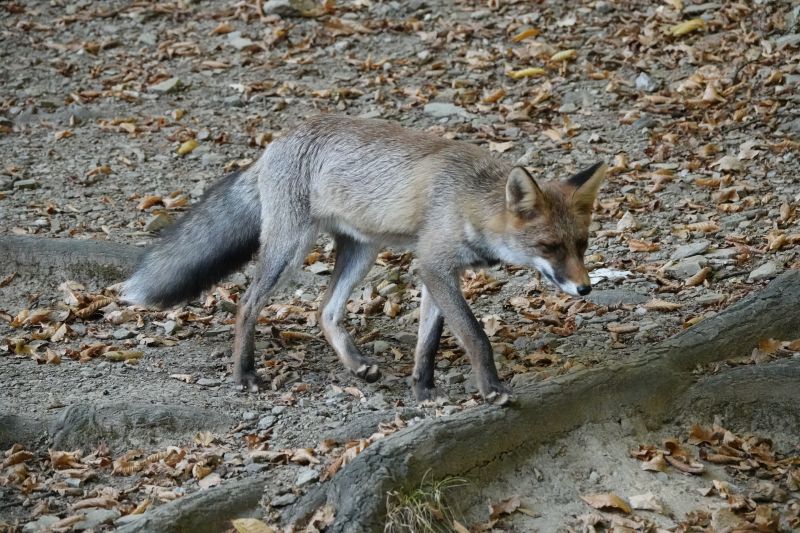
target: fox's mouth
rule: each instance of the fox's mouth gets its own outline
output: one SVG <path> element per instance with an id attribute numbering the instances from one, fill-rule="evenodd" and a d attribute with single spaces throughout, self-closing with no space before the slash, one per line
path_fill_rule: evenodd
<path id="1" fill-rule="evenodd" d="M 565 279 L 555 273 L 550 264 L 546 261 L 537 257 L 534 261 L 534 265 L 542 274 L 545 278 L 562 291 L 573 296 L 587 296 L 591 291 L 591 284 L 586 285 L 578 284 L 570 280 Z"/>

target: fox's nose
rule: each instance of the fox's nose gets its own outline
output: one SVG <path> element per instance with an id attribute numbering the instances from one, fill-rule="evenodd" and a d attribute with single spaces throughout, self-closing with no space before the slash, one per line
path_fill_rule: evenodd
<path id="1" fill-rule="evenodd" d="M 577 291 L 579 295 L 583 296 L 587 295 L 591 292 L 592 288 L 591 285 L 586 284 L 588 285 L 581 285 L 577 287 Z"/>

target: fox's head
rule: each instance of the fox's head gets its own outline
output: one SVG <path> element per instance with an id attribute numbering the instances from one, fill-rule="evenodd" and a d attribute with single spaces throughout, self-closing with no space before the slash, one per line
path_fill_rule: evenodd
<path id="1" fill-rule="evenodd" d="M 508 176 L 505 191 L 506 201 L 502 242 L 502 259 L 508 262 L 535 267 L 548 279 L 566 293 L 573 295 L 587 295 L 591 290 L 591 282 L 584 263 L 584 256 L 588 243 L 588 235 L 592 209 L 598 190 L 606 174 L 606 165 L 598 163 L 565 180 L 539 183 L 522 167 L 514 167 Z"/>

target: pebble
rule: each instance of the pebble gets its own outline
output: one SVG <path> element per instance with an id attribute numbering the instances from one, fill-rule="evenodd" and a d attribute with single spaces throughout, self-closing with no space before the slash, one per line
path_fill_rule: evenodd
<path id="1" fill-rule="evenodd" d="M 464 376 L 462 371 L 457 368 L 453 368 L 444 375 L 442 379 L 445 383 L 449 385 L 453 385 L 464 382 Z"/>
<path id="2" fill-rule="evenodd" d="M 399 291 L 400 287 L 394 283 L 389 283 L 379 290 L 379 294 L 384 297 L 395 293 Z"/>
<path id="3" fill-rule="evenodd" d="M 13 183 L 13 188 L 18 189 L 34 189 L 38 188 L 38 184 L 35 180 L 31 179 L 26 179 L 22 180 L 18 180 Z"/>
<path id="4" fill-rule="evenodd" d="M 377 355 L 389 351 L 390 345 L 387 341 L 378 340 L 373 342 L 373 353 Z"/>
<path id="5" fill-rule="evenodd" d="M 285 493 L 274 498 L 269 502 L 272 507 L 282 507 L 290 505 L 297 500 L 297 496 L 292 493 Z"/>
<path id="6" fill-rule="evenodd" d="M 713 292 L 711 292 L 701 295 L 695 300 L 698 305 L 704 306 L 708 306 L 717 304 L 722 302 L 725 300 L 725 296 L 721 294 Z"/>
<path id="7" fill-rule="evenodd" d="M 616 229 L 619 231 L 636 230 L 639 226 L 637 222 L 630 211 L 626 211 L 625 213 L 617 223 Z"/>
<path id="8" fill-rule="evenodd" d="M 151 232 L 155 232 L 165 228 L 173 223 L 173 219 L 167 214 L 162 212 L 152 216 L 148 221 L 145 226 L 145 230 Z"/>
<path id="9" fill-rule="evenodd" d="M 135 336 L 133 332 L 125 328 L 120 328 L 115 330 L 112 335 L 115 339 L 120 340 L 126 339 Z"/>
<path id="10" fill-rule="evenodd" d="M 171 78 L 149 87 L 149 91 L 165 94 L 176 92 L 185 86 L 178 76 Z"/>
<path id="11" fill-rule="evenodd" d="M 695 255 L 683 259 L 665 269 L 666 272 L 676 279 L 685 279 L 697 273 L 709 263 L 703 256 Z"/>
<path id="12" fill-rule="evenodd" d="M 244 466 L 245 471 L 251 474 L 257 474 L 267 469 L 271 466 L 266 463 L 250 463 Z"/>
<path id="13" fill-rule="evenodd" d="M 144 32 L 139 34 L 137 38 L 137 42 L 143 43 L 143 44 L 151 46 L 155 45 L 157 42 L 157 38 L 153 33 Z"/>
<path id="14" fill-rule="evenodd" d="M 649 296 L 629 290 L 623 289 L 601 289 L 599 290 L 594 290 L 585 298 L 598 305 L 616 307 L 622 304 L 640 304 L 648 301 Z"/>
<path id="15" fill-rule="evenodd" d="M 30 522 L 26 523 L 22 529 L 23 533 L 32 533 L 46 530 L 52 524 L 59 521 L 61 519 L 55 515 L 41 515 L 37 520 Z"/>
<path id="16" fill-rule="evenodd" d="M 296 486 L 302 486 L 308 483 L 315 481 L 319 479 L 319 472 L 311 468 L 306 467 L 306 468 L 301 469 L 296 478 L 295 483 Z"/>
<path id="17" fill-rule="evenodd" d="M 242 415 L 242 419 L 245 421 L 250 421 L 255 420 L 258 416 L 258 414 L 254 411 L 245 411 Z"/>
<path id="18" fill-rule="evenodd" d="M 772 261 L 768 261 L 751 272 L 747 278 L 751 281 L 757 281 L 770 278 L 776 275 L 779 269 L 778 265 Z"/>
<path id="19" fill-rule="evenodd" d="M 425 105 L 424 110 L 425 114 L 429 115 L 435 118 L 444 118 L 454 116 L 458 116 L 464 118 L 472 118 L 472 114 L 460 107 L 450 103 L 442 102 L 432 102 Z"/>
<path id="20" fill-rule="evenodd" d="M 263 12 L 268 15 L 277 15 L 283 17 L 300 17 L 305 12 L 311 11 L 316 6 L 314 1 L 306 0 L 268 0 L 263 6 Z"/>
<path id="21" fill-rule="evenodd" d="M 260 418 L 257 424 L 258 429 L 263 430 L 269 429 L 271 427 L 276 423 L 277 417 L 273 415 L 267 415 Z"/>
<path id="22" fill-rule="evenodd" d="M 228 34 L 227 36 L 228 44 L 229 44 L 238 50 L 241 50 L 249 47 L 254 44 L 252 40 L 248 38 L 241 36 L 241 32 L 236 31 Z"/>
<path id="23" fill-rule="evenodd" d="M 199 378 L 196 383 L 197 385 L 207 387 L 216 386 L 220 385 L 221 381 L 219 379 L 207 378 Z"/>
<path id="24" fill-rule="evenodd" d="M 642 72 L 635 78 L 635 85 L 637 89 L 642 90 L 646 92 L 653 92 L 657 90 L 659 86 L 659 82 L 650 77 L 646 72 Z"/>
<path id="25" fill-rule="evenodd" d="M 675 250 L 669 258 L 673 260 L 679 260 L 702 254 L 708 249 L 711 243 L 707 240 L 699 240 L 686 244 L 682 245 L 675 249 Z"/>
<path id="26" fill-rule="evenodd" d="M 112 522 L 120 516 L 120 512 L 115 509 L 95 509 L 85 513 L 85 517 L 82 521 L 78 522 L 72 526 L 72 529 L 79 531 L 90 529 L 94 529 L 103 524 L 107 524 Z"/>
<path id="27" fill-rule="evenodd" d="M 273 415 L 279 415 L 283 413 L 286 409 L 286 406 L 278 405 L 279 406 L 274 406 L 271 411 Z"/>

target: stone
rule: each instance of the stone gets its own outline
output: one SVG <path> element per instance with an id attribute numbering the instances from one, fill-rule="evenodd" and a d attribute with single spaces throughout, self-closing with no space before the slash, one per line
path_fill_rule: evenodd
<path id="1" fill-rule="evenodd" d="M 425 114 L 429 115 L 435 118 L 445 118 L 455 116 L 466 118 L 472 118 L 473 115 L 462 108 L 454 104 L 443 102 L 432 102 L 425 105 L 424 110 Z"/>
<path id="2" fill-rule="evenodd" d="M 90 529 L 94 529 L 104 524 L 110 524 L 121 515 L 117 509 L 95 509 L 85 513 L 83 521 L 78 522 L 72 526 L 73 529 L 79 531 Z"/>
<path id="3" fill-rule="evenodd" d="M 745 521 L 728 508 L 720 508 L 713 511 L 711 519 L 711 530 L 720 532 L 725 531 L 731 531 L 748 525 Z"/>
<path id="4" fill-rule="evenodd" d="M 263 12 L 267 15 L 276 15 L 289 18 L 294 17 L 300 17 L 317 7 L 315 2 L 311 0 L 268 0 L 263 6 Z"/>
<path id="5" fill-rule="evenodd" d="M 251 39 L 241 36 L 241 32 L 236 31 L 228 34 L 227 36 L 228 44 L 229 44 L 238 50 L 242 50 L 249 47 L 255 43 Z"/>
<path id="6" fill-rule="evenodd" d="M 720 5 L 719 3 L 709 2 L 708 3 L 688 5 L 684 8 L 683 13 L 686 15 L 697 15 L 705 12 L 706 11 L 719 9 Z"/>
<path id="7" fill-rule="evenodd" d="M 257 424 L 257 428 L 261 430 L 266 430 L 273 426 L 277 422 L 277 417 L 273 415 L 267 415 L 260 418 Z"/>
<path id="8" fill-rule="evenodd" d="M 626 211 L 624 215 L 620 219 L 617 223 L 616 227 L 617 231 L 621 231 L 636 230 L 639 226 L 633 215 L 630 211 Z"/>
<path id="9" fill-rule="evenodd" d="M 723 248 L 711 251 L 705 254 L 705 257 L 712 259 L 731 259 L 737 256 L 739 252 L 735 247 L 731 247 L 727 248 Z"/>
<path id="10" fill-rule="evenodd" d="M 399 292 L 400 288 L 397 284 L 393 283 L 389 283 L 379 290 L 380 295 L 385 297 L 394 293 Z"/>
<path id="11" fill-rule="evenodd" d="M 713 292 L 710 292 L 699 296 L 696 298 L 695 302 L 702 306 L 709 306 L 719 304 L 725 300 L 725 296 L 721 294 Z"/>
<path id="12" fill-rule="evenodd" d="M 757 281 L 767 279 L 773 277 L 778 273 L 779 267 L 775 262 L 771 261 L 767 261 L 767 262 L 758 267 L 751 272 L 748 277 L 748 280 L 753 281 Z"/>
<path id="13" fill-rule="evenodd" d="M 153 46 L 157 43 L 157 38 L 154 34 L 147 32 L 141 32 L 137 38 L 137 42 L 139 42 L 146 45 Z"/>
<path id="14" fill-rule="evenodd" d="M 285 493 L 274 498 L 268 503 L 273 507 L 282 507 L 290 505 L 297 500 L 297 496 L 292 493 Z"/>
<path id="15" fill-rule="evenodd" d="M 112 335 L 116 340 L 121 340 L 129 338 L 134 336 L 133 332 L 125 328 L 119 328 L 114 331 Z"/>
<path id="16" fill-rule="evenodd" d="M 49 526 L 54 523 L 59 521 L 61 519 L 55 515 L 42 515 L 36 520 L 25 524 L 22 529 L 23 533 L 33 533 L 41 531 L 49 530 Z"/>
<path id="17" fill-rule="evenodd" d="M 778 49 L 781 49 L 785 47 L 796 47 L 800 46 L 800 33 L 791 34 L 785 35 L 776 39 L 775 43 Z"/>
<path id="18" fill-rule="evenodd" d="M 648 296 L 634 291 L 623 289 L 610 289 L 593 290 L 586 298 L 586 299 L 598 305 L 613 307 L 617 307 L 623 304 L 635 305 L 643 303 L 649 300 Z"/>
<path id="19" fill-rule="evenodd" d="M 453 385 L 464 382 L 464 376 L 462 370 L 455 368 L 450 370 L 444 375 L 442 379 L 448 385 Z"/>
<path id="20" fill-rule="evenodd" d="M 242 415 L 242 419 L 245 421 L 250 421 L 255 420 L 258 416 L 258 414 L 254 411 L 244 411 Z"/>
<path id="21" fill-rule="evenodd" d="M 707 240 L 700 240 L 682 245 L 675 249 L 669 259 L 676 260 L 680 260 L 692 256 L 696 256 L 704 253 L 709 247 L 711 243 Z"/>
<path id="22" fill-rule="evenodd" d="M 658 81 L 653 79 L 646 72 L 642 72 L 635 78 L 635 85 L 637 89 L 642 90 L 646 92 L 653 92 L 657 90 L 660 84 Z"/>
<path id="23" fill-rule="evenodd" d="M 315 481 L 319 479 L 319 472 L 311 468 L 306 467 L 306 468 L 301 469 L 296 478 L 295 483 L 296 486 L 302 486 L 311 482 Z"/>
<path id="24" fill-rule="evenodd" d="M 26 179 L 22 180 L 18 180 L 13 183 L 13 189 L 34 189 L 38 188 L 38 184 L 35 180 L 31 179 Z"/>
<path id="25" fill-rule="evenodd" d="M 221 382 L 219 379 L 207 378 L 201 378 L 197 380 L 196 384 L 200 386 L 208 387 L 217 386 L 221 384 Z"/>
<path id="26" fill-rule="evenodd" d="M 165 94 L 173 93 L 178 91 L 185 87 L 183 83 L 178 77 L 174 77 L 148 87 L 150 91 Z"/>
<path id="27" fill-rule="evenodd" d="M 373 342 L 373 353 L 377 355 L 389 351 L 391 346 L 387 341 L 378 340 Z"/>
<path id="28" fill-rule="evenodd" d="M 705 267 L 709 263 L 705 257 L 698 255 L 693 256 L 687 257 L 665 268 L 665 271 L 674 278 L 679 279 L 684 279 L 696 274 Z"/>
<path id="29" fill-rule="evenodd" d="M 145 231 L 155 232 L 159 231 L 167 227 L 173 223 L 173 219 L 167 214 L 162 212 L 152 216 L 148 221 L 145 226 Z"/>
<path id="30" fill-rule="evenodd" d="M 330 266 L 322 262 L 318 261 L 306 267 L 307 270 L 314 274 L 318 275 L 328 273 L 331 271 Z"/>

